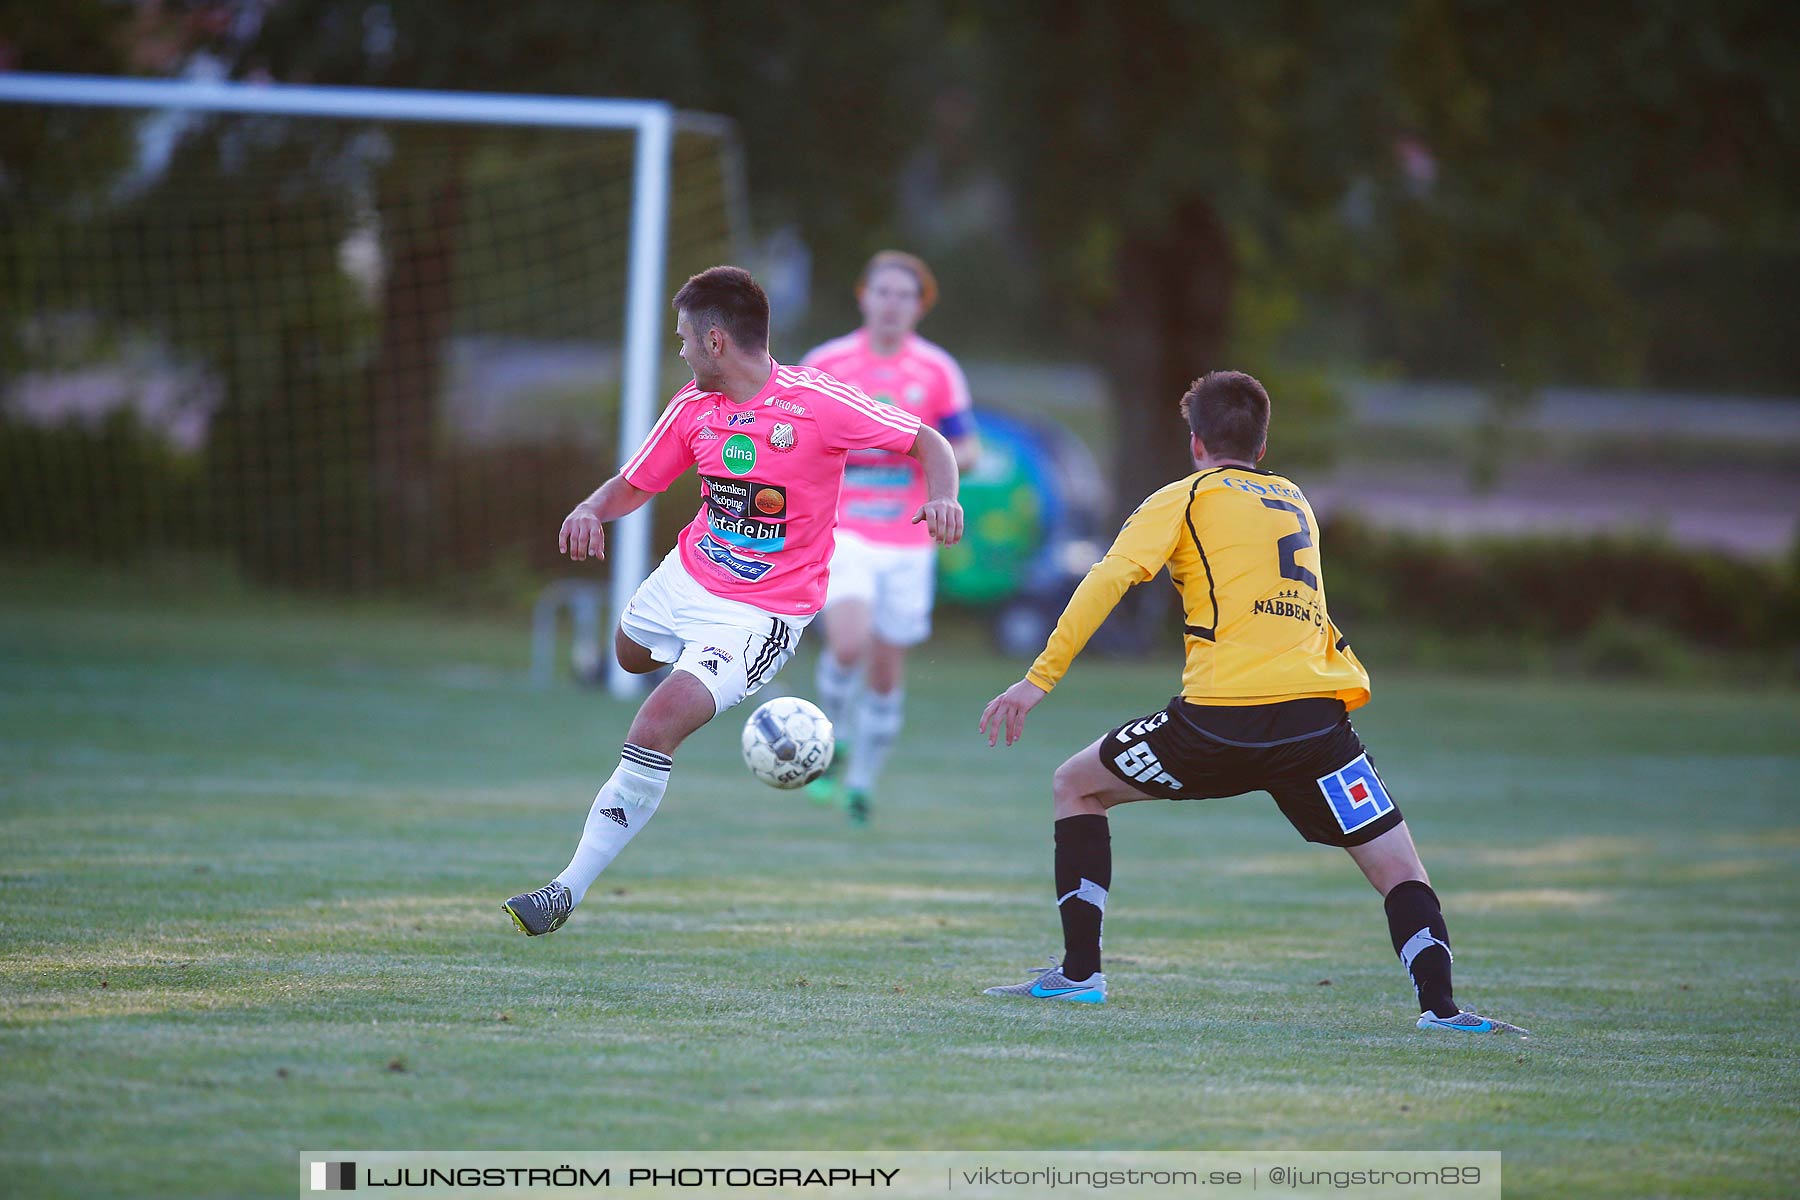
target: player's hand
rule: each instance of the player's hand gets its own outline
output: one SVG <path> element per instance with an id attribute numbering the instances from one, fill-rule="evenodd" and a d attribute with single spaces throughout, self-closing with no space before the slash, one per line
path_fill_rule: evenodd
<path id="1" fill-rule="evenodd" d="M 964 524 L 964 514 L 960 503 L 953 499 L 937 499 L 928 501 L 920 507 L 910 523 L 924 522 L 930 535 L 942 545 L 953 545 L 962 539 Z"/>
<path id="2" fill-rule="evenodd" d="M 1004 730 L 1006 744 L 1011 747 L 1022 734 L 1025 716 L 1033 708 L 1048 694 L 1044 689 L 1026 679 L 1021 679 L 988 703 L 983 713 L 979 727 L 980 731 L 987 734 L 990 747 L 995 746 L 1000 735 Z"/>
<path id="3" fill-rule="evenodd" d="M 604 535 L 602 523 L 589 505 L 583 501 L 564 519 L 559 536 L 559 551 L 569 556 L 572 561 L 582 561 L 587 558 L 604 559 Z"/>

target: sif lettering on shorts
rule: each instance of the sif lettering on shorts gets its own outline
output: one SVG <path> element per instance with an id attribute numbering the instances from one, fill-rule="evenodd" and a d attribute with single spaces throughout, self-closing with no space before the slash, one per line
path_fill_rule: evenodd
<path id="1" fill-rule="evenodd" d="M 1142 738 L 1168 720 L 1168 713 L 1164 711 L 1153 716 L 1133 723 L 1119 730 L 1115 737 L 1120 743 L 1130 743 L 1125 750 L 1116 754 L 1113 763 L 1123 774 L 1139 783 L 1149 783 L 1177 790 L 1182 789 L 1182 784 L 1164 770 L 1157 756 Z"/>
<path id="2" fill-rule="evenodd" d="M 1365 752 L 1338 771 L 1319 778 L 1317 782 L 1338 824 L 1345 834 L 1353 833 L 1392 811 L 1395 806 Z"/>

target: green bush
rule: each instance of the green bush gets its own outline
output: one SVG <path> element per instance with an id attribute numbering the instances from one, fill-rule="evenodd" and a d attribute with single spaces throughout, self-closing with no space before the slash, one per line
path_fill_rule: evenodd
<path id="1" fill-rule="evenodd" d="M 1325 522 L 1321 537 L 1332 613 L 1348 629 L 1365 620 L 1471 636 L 1504 633 L 1562 642 L 1587 639 L 1594 655 L 1605 662 L 1657 653 L 1641 642 L 1647 632 L 1674 636 L 1686 647 L 1735 651 L 1777 649 L 1800 639 L 1800 583 L 1791 564 L 1749 562 L 1715 552 L 1692 550 L 1644 539 L 1548 537 L 1460 542 L 1370 529 L 1357 521 L 1340 518 Z"/>
<path id="2" fill-rule="evenodd" d="M 173 449 L 159 433 L 146 429 L 131 410 L 121 409 L 96 426 L 74 420 L 52 426 L 40 426 L 0 416 L 0 548 L 32 555 L 130 560 L 149 548 L 192 548 L 205 541 L 195 516 L 203 505 L 205 489 L 198 457 Z"/>
<path id="3" fill-rule="evenodd" d="M 560 443 L 438 448 L 431 460 L 416 519 L 402 523 L 384 504 L 380 476 L 361 447 L 316 452 L 324 438 L 310 418 L 315 409 L 271 405 L 222 411 L 206 452 L 183 452 L 124 409 L 97 425 L 73 421 L 45 428 L 0 416 L 0 553 L 15 561 L 98 560 L 138 565 L 170 560 L 168 551 L 222 554 L 251 582 L 310 591 L 360 591 L 434 585 L 501 567 L 540 572 L 557 570 L 557 528 L 568 510 L 606 475 L 593 450 Z M 692 517 L 691 503 L 658 515 L 684 521 Z"/>
<path id="4" fill-rule="evenodd" d="M 1602 678 L 1647 678 L 1674 679 L 1694 675 L 1696 670 L 1693 654 L 1679 636 L 1666 629 L 1609 613 L 1587 630 L 1573 648 L 1574 663 L 1583 673 Z"/>

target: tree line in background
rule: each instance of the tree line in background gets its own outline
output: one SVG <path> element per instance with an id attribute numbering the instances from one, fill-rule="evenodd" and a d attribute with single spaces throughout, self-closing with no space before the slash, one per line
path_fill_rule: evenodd
<path id="1" fill-rule="evenodd" d="M 1332 409 L 1326 369 L 1348 366 L 1478 380 L 1515 405 L 1548 380 L 1641 383 L 1709 390 L 1800 391 L 1800 363 L 1784 314 L 1799 310 L 1800 30 L 1775 4 L 1658 2 L 1580 7 L 1442 0 L 1379 4 L 897 0 L 853 6 L 752 0 L 615 0 L 600 6 L 521 0 L 497 8 L 458 0 L 293 0 L 141 4 L 0 4 L 0 53 L 16 69 L 172 75 L 203 54 L 234 78 L 398 87 L 656 97 L 736 119 L 746 150 L 758 227 L 797 229 L 812 253 L 818 302 L 800 337 L 837 332 L 853 319 L 847 284 L 872 248 L 903 244 L 938 262 L 946 298 L 933 323 L 958 352 L 1094 359 L 1107 369 L 1124 478 L 1171 478 L 1187 469 L 1172 403 L 1195 373 L 1226 364 L 1262 373 L 1280 399 L 1288 438 Z M 216 472 L 310 436 L 290 429 L 285 394 L 350 397 L 374 410 L 356 450 L 360 479 L 314 481 L 303 502 L 375 491 L 391 556 L 374 558 L 375 581 L 418 577 L 420 537 L 454 472 L 430 473 L 445 312 L 418 302 L 453 274 L 458 247 L 443 238 L 468 196 L 467 173 L 494 135 L 463 132 L 435 145 L 427 173 L 403 152 L 371 175 L 370 204 L 423 206 L 442 220 L 385 223 L 386 290 L 336 346 L 274 304 L 263 356 L 203 345 L 230 393 L 210 451 Z M 346 127 L 260 148 L 272 199 L 347 229 L 356 218 L 334 173 L 356 133 Z M 29 185 L 57 130 L 10 120 L 0 130 L 0 191 Z M 234 161 L 203 134 L 173 152 L 189 183 Z M 128 161 L 130 138 L 117 129 L 95 140 L 89 166 L 102 175 Z M 235 282 L 171 255 L 158 261 L 231 304 Z M 271 531 L 250 522 L 236 542 L 251 566 Z M 79 277 L 40 281 L 47 296 L 78 293 Z M 145 277 L 136 302 L 154 308 L 155 278 Z"/>
<path id="2" fill-rule="evenodd" d="M 1708 390 L 1800 391 L 1800 356 L 1778 316 L 1799 306 L 1800 32 L 1778 4 L 1649 2 L 1600 7 L 1457 0 L 1370 4 L 896 0 L 853 6 L 771 0 L 618 0 L 602 5 L 283 0 L 235 57 L 239 72 L 335 83 L 658 96 L 738 120 L 762 226 L 796 225 L 811 246 L 822 295 L 842 297 L 807 332 L 825 334 L 852 317 L 847 284 L 871 249 L 897 242 L 938 258 L 947 277 L 940 327 L 1020 353 L 1089 356 L 1105 365 L 1132 471 L 1180 472 L 1179 446 L 1160 434 L 1189 378 L 1226 362 L 1267 373 L 1303 414 L 1325 407 L 1316 367 L 1352 360 L 1492 384 L 1500 395 L 1524 396 L 1547 381 L 1649 382 Z"/>

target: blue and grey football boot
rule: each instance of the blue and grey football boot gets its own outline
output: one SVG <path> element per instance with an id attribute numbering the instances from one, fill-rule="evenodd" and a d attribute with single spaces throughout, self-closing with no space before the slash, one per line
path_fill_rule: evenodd
<path id="1" fill-rule="evenodd" d="M 1020 997 L 1094 1004 L 1103 1004 L 1106 999 L 1106 982 L 1103 973 L 1096 972 L 1086 979 L 1077 981 L 1069 979 L 1063 975 L 1059 964 L 1053 962 L 1050 966 L 1034 970 L 1034 979 L 1027 982 L 984 989 L 984 995 Z"/>
<path id="2" fill-rule="evenodd" d="M 1530 1031 L 1511 1024 L 1482 1016 L 1472 1011 L 1464 1010 L 1454 1017 L 1443 1018 L 1428 1010 L 1422 1013 L 1417 1020 L 1417 1029 L 1479 1034 L 1513 1034 L 1527 1036 Z"/>

